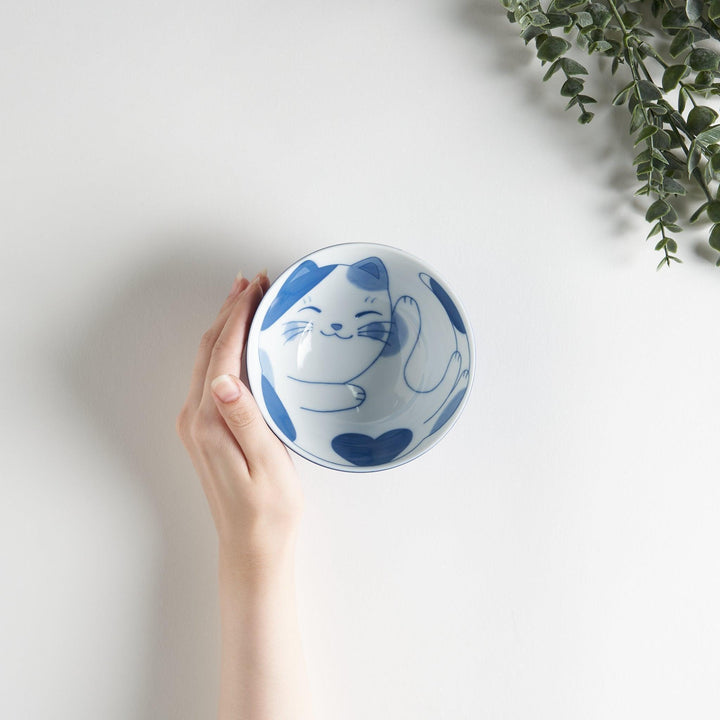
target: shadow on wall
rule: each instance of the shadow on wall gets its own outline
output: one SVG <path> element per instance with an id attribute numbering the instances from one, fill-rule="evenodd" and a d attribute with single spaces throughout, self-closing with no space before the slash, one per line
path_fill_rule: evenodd
<path id="1" fill-rule="evenodd" d="M 63 370 L 72 392 L 128 471 L 129 482 L 140 482 L 139 494 L 146 497 L 156 519 L 161 544 L 159 570 L 150 597 L 151 632 L 144 652 L 151 654 L 145 688 L 139 689 L 140 718 L 198 718 L 215 712 L 219 664 L 215 533 L 199 481 L 175 431 L 175 420 L 186 395 L 200 336 L 213 320 L 241 264 L 247 275 L 272 264 L 273 258 L 257 250 L 258 241 L 211 243 L 201 234 L 191 238 L 170 238 L 152 244 L 166 250 L 119 281 L 109 300 L 97 307 L 94 322 L 77 336 L 68 337 L 68 361 Z"/>
<path id="2" fill-rule="evenodd" d="M 597 180 L 600 213 L 611 225 L 610 240 L 615 236 L 624 243 L 635 241 L 641 245 L 650 226 L 644 227 L 643 218 L 649 203 L 647 198 L 633 196 L 639 185 L 631 162 L 636 153 L 629 131 L 630 120 L 627 106 L 611 107 L 611 101 L 619 89 L 630 80 L 629 70 L 621 66 L 614 78 L 610 72 L 610 60 L 597 55 L 589 56 L 582 50 L 569 54 L 588 68 L 587 93 L 598 100 L 597 105 L 590 107 L 599 114 L 587 127 L 577 124 L 578 109 L 563 110 L 567 99 L 560 96 L 560 73 L 544 83 L 542 77 L 547 67 L 542 68 L 535 55 L 535 45 L 531 42 L 526 48 L 519 34 L 519 25 L 509 23 L 500 0 L 465 0 L 459 4 L 458 14 L 462 25 L 473 30 L 483 42 L 492 49 L 492 63 L 489 68 L 492 73 L 507 79 L 533 107 L 541 107 L 544 114 L 553 119 L 564 136 L 557 135 L 549 139 L 537 137 L 536 142 L 556 142 L 558 151 L 567 153 L 577 167 L 587 166 Z M 680 236 L 681 255 L 687 258 L 690 253 L 703 262 L 714 262 L 717 256 L 707 245 L 707 228 L 699 227 Z M 692 189 L 687 198 L 678 198 L 674 203 L 682 219 L 689 217 L 704 199 L 701 191 Z M 557 198 L 558 213 L 562 212 L 561 198 Z"/>
<path id="3" fill-rule="evenodd" d="M 458 16 L 463 26 L 475 32 L 479 39 L 492 50 L 491 64 L 482 69 L 507 80 L 508 92 L 524 98 L 530 107 L 537 108 L 557 126 L 558 132 L 554 137 L 542 137 L 543 127 L 528 127 L 528 136 L 535 135 L 533 143 L 557 142 L 557 151 L 568 155 L 571 163 L 596 176 L 598 184 L 613 191 L 612 201 L 603 204 L 598 210 L 612 219 L 614 232 L 621 235 L 632 226 L 628 219 L 638 210 L 638 201 L 633 195 L 637 183 L 631 163 L 634 152 L 628 129 L 629 118 L 623 108 L 611 108 L 607 113 L 595 118 L 589 126 L 580 126 L 577 120 L 579 113 L 575 107 L 565 111 L 567 99 L 560 96 L 561 82 L 558 75 L 547 82 L 541 82 L 547 67 L 542 68 L 535 55 L 535 47 L 533 42 L 526 47 L 519 35 L 519 26 L 509 22 L 500 0 L 466 0 L 459 5 Z M 598 104 L 588 109 L 597 111 L 597 107 L 607 107 L 616 92 L 608 71 L 599 73 L 593 71 L 594 66 L 603 59 L 596 57 L 588 57 L 581 52 L 576 58 L 591 70 L 586 92 L 597 98 Z M 562 210 L 558 197 L 558 213 Z"/>

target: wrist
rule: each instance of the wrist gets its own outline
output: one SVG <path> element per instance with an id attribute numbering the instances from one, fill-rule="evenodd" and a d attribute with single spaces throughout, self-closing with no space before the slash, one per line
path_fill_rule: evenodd
<path id="1" fill-rule="evenodd" d="M 240 549 L 234 544 L 220 542 L 218 552 L 218 564 L 219 580 L 221 588 L 227 588 L 232 591 L 243 590 L 255 590 L 294 579 L 295 552 L 294 541 L 289 541 L 282 547 L 276 548 L 271 552 L 251 552 Z"/>

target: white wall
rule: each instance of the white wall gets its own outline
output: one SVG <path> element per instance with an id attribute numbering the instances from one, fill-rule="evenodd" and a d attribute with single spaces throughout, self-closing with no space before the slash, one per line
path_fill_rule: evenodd
<path id="1" fill-rule="evenodd" d="M 238 0 L 102 3 L 6 3 L 0 28 L 0 208 L 3 390 L 0 528 L 0 717 L 16 719 L 110 720 L 213 717 L 217 685 L 218 645 L 214 532 L 199 484 L 173 430 L 197 345 L 238 269 L 251 275 L 266 265 L 272 276 L 317 246 L 348 241 L 384 242 L 411 250 L 448 278 L 468 309 L 478 343 L 479 371 L 468 408 L 445 440 L 420 459 L 396 470 L 361 476 L 326 471 L 297 459 L 308 501 L 297 562 L 301 619 L 319 720 L 716 718 L 720 709 L 720 580 L 717 461 L 720 274 L 699 230 L 681 235 L 684 264 L 659 273 L 634 189 L 625 109 L 601 109 L 589 129 L 563 110 L 558 83 L 541 86 L 541 71 L 494 0 L 474 5 L 458 0 L 247 2 Z M 593 91 L 606 100 L 613 90 L 600 84 Z"/>

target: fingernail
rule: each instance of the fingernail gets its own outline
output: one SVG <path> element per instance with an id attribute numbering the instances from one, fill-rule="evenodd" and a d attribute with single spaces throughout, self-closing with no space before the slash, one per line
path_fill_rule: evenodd
<path id="1" fill-rule="evenodd" d="M 211 390 L 221 401 L 227 403 L 236 400 L 240 395 L 240 389 L 237 382 L 228 374 L 217 376 L 211 383 Z"/>
<path id="2" fill-rule="evenodd" d="M 268 272 L 267 268 L 264 268 L 264 269 L 260 271 L 259 276 L 263 276 L 267 278 L 268 276 Z"/>
<path id="3" fill-rule="evenodd" d="M 233 282 L 232 289 L 231 287 L 230 295 L 234 295 L 238 292 L 241 282 L 243 278 L 242 272 L 238 272 Z"/>

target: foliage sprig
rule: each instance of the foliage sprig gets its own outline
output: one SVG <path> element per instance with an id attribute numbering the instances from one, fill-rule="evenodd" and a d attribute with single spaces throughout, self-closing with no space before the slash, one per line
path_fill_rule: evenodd
<path id="1" fill-rule="evenodd" d="M 598 101 L 583 91 L 588 68 L 566 55 L 574 46 L 588 53 L 610 58 L 609 69 L 614 77 L 620 68 L 628 80 L 611 101 L 616 106 L 626 105 L 630 115 L 629 130 L 638 151 L 632 162 L 640 185 L 635 194 L 650 198 L 645 218 L 652 226 L 647 238 L 658 237 L 655 249 L 663 254 L 657 268 L 680 261 L 675 235 L 684 231 L 675 206 L 679 196 L 702 193 L 704 200 L 686 220 L 691 224 L 705 218 L 710 221 L 709 246 L 720 252 L 720 127 L 717 110 L 707 104 L 720 95 L 720 0 L 686 0 L 677 5 L 665 0 L 501 0 L 510 21 L 519 24 L 524 43 L 534 42 L 538 59 L 549 66 L 543 78 L 544 82 L 560 72 L 565 76 L 559 93 L 568 99 L 566 110 L 577 106 L 579 123 L 590 124 L 595 114 L 588 108 Z"/>

